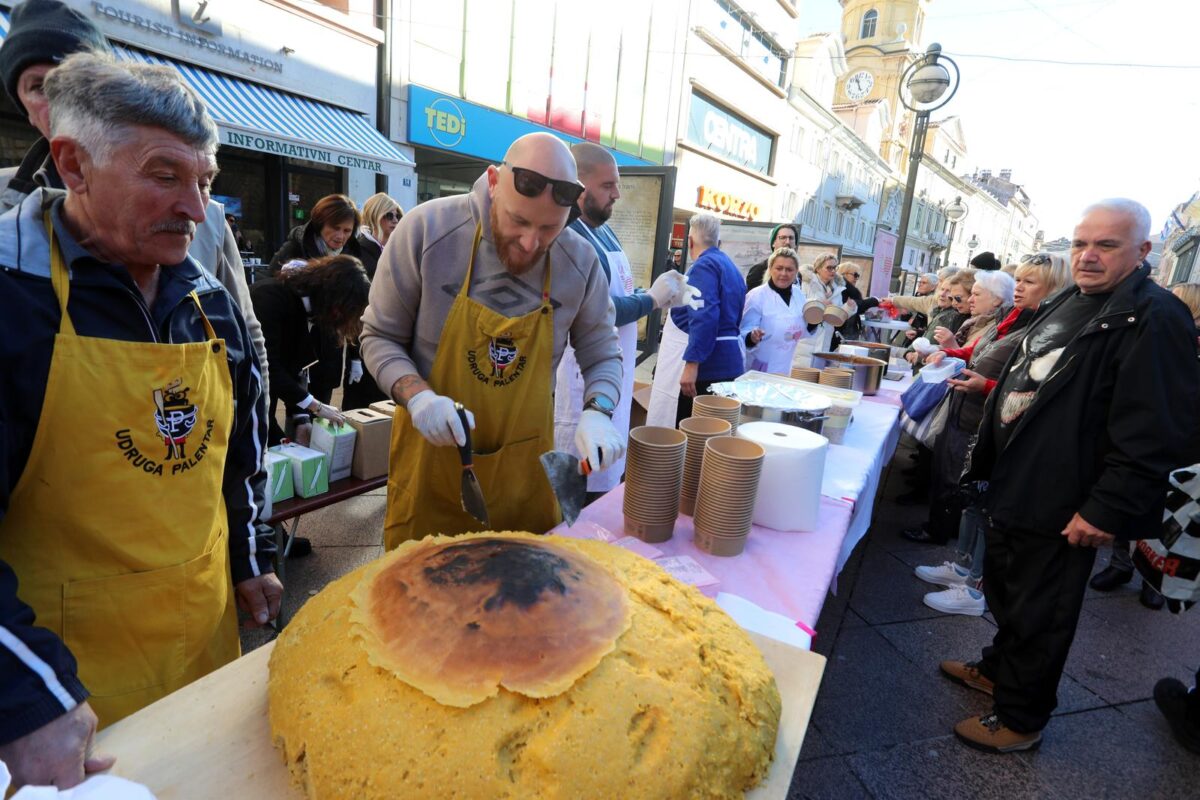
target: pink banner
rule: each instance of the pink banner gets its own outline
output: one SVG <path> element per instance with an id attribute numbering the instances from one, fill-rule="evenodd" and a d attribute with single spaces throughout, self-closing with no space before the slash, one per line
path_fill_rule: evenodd
<path id="1" fill-rule="evenodd" d="M 874 247 L 874 257 L 871 275 L 870 292 L 870 297 L 884 297 L 889 294 L 894 264 L 895 247 L 898 238 L 897 234 L 884 230 L 877 230 Z"/>

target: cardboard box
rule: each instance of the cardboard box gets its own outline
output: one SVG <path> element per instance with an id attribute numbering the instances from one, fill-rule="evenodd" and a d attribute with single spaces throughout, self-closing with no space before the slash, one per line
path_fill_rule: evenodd
<path id="1" fill-rule="evenodd" d="M 388 474 L 392 423 L 392 416 L 369 408 L 351 410 L 344 412 L 347 422 L 358 433 L 351 466 L 351 474 L 354 478 L 365 480 L 382 476 Z"/>
<path id="2" fill-rule="evenodd" d="M 389 399 L 375 402 L 368 407 L 372 410 L 385 415 L 390 418 L 393 417 L 397 406 L 395 402 Z"/>
<path id="3" fill-rule="evenodd" d="M 271 451 L 285 456 L 291 461 L 294 493 L 298 496 L 308 498 L 327 492 L 329 483 L 328 457 L 323 453 L 308 447 L 293 443 L 286 443 L 270 448 Z"/>
<path id="4" fill-rule="evenodd" d="M 635 381 L 630 416 L 630 429 L 645 425 L 650 401 L 651 385 L 645 382 Z"/>
<path id="5" fill-rule="evenodd" d="M 310 443 L 311 448 L 328 455 L 329 481 L 335 481 L 350 477 L 352 460 L 357 436 L 356 430 L 348 425 L 336 426 L 324 419 L 317 419 L 313 425 Z"/>

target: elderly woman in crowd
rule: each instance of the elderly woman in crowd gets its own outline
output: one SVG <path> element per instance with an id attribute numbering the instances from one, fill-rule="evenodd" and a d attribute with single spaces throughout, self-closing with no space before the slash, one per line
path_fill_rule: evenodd
<path id="1" fill-rule="evenodd" d="M 1006 358 L 993 365 L 988 360 L 990 375 L 982 375 L 974 371 L 996 342 L 1008 337 L 999 336 L 996 322 L 1005 320 L 1013 304 L 1014 281 L 1002 271 L 978 272 L 974 277 L 970 298 L 970 309 L 976 319 L 992 319 L 992 325 L 982 325 L 979 337 L 973 339 L 969 347 L 953 351 L 966 360 L 970 369 L 964 371 L 960 379 L 949 384 L 956 390 L 950 395 L 945 427 L 935 441 L 933 463 L 933 488 L 931 492 L 929 517 L 926 523 L 903 531 L 903 537 L 915 542 L 945 544 L 951 536 L 958 536 L 962 508 L 959 499 L 959 478 L 962 473 L 970 439 L 974 434 L 982 417 L 983 399 L 977 389 L 987 377 L 996 378 Z M 941 359 L 936 352 L 928 358 L 933 364 Z"/>
<path id="2" fill-rule="evenodd" d="M 841 297 L 843 305 L 851 301 L 854 303 L 855 311 L 841 327 L 838 332 L 841 339 L 861 339 L 863 334 L 862 313 L 878 306 L 880 302 L 874 298 L 864 298 L 857 284 L 862 275 L 861 268 L 858 264 L 851 262 L 844 262 L 837 267 L 837 274 L 844 284 Z"/>
<path id="3" fill-rule="evenodd" d="M 817 257 L 811 267 L 806 265 L 801 267 L 799 278 L 806 301 L 818 301 L 827 306 L 841 304 L 841 296 L 844 286 L 837 274 L 837 256 L 832 253 L 825 253 Z M 821 323 L 813 342 L 815 352 L 832 350 L 833 327 L 827 323 Z"/>
<path id="4" fill-rule="evenodd" d="M 913 349 L 919 338 L 924 342 L 923 347 L 931 349 L 937 346 L 933 339 L 933 332 L 939 328 L 945 328 L 955 333 L 967 318 L 967 315 L 959 311 L 952 302 L 951 298 L 954 289 L 949 278 L 940 283 L 936 291 L 936 304 L 927 319 L 926 329 L 922 335 L 915 336 L 904 356 L 910 363 L 917 364 L 922 359 L 922 354 Z"/>
<path id="5" fill-rule="evenodd" d="M 986 401 L 1004 365 L 1023 339 L 1025 327 L 1032 318 L 1041 302 L 1072 283 L 1069 259 L 1063 254 L 1043 252 L 1024 257 L 1016 272 L 1012 309 L 998 325 L 971 347 L 938 352 L 929 357 L 929 363 L 936 364 L 946 357 L 958 357 L 967 361 L 971 367 L 950 383 L 954 390 L 948 410 L 947 428 L 955 427 L 954 437 L 965 433 L 968 438 L 978 428 Z M 929 606 L 943 612 L 976 615 L 984 613 L 985 605 L 979 585 L 982 574 L 984 554 L 983 516 L 979 507 L 971 506 L 963 511 L 959 529 L 956 562 L 947 561 L 938 566 L 921 566 L 916 568 L 916 577 L 947 589 L 927 594 L 924 601 Z M 996 273 L 988 273 L 979 280 L 983 285 L 1000 280 Z"/>
<path id="6" fill-rule="evenodd" d="M 360 259 L 369 278 L 373 280 L 377 264 L 384 247 L 403 214 L 397 202 L 385 193 L 378 193 L 367 199 L 362 208 L 362 224 L 356 238 L 361 255 Z M 345 367 L 342 384 L 343 390 L 342 409 L 364 408 L 378 401 L 389 399 L 388 395 L 379 388 L 374 379 L 364 368 L 357 341 L 350 341 L 346 347 Z"/>
<path id="7" fill-rule="evenodd" d="M 798 257 L 795 251 L 787 246 L 775 250 L 767 260 L 767 281 L 747 293 L 740 328 L 747 349 L 746 368 L 783 375 L 789 375 L 797 343 L 801 339 L 811 336 L 818 326 L 807 324 L 803 318 L 803 307 L 806 301 L 804 293 L 796 283 L 798 271 Z"/>

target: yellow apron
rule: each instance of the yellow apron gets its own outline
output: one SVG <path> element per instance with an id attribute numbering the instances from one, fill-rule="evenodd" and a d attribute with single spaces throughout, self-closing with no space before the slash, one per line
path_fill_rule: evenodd
<path id="1" fill-rule="evenodd" d="M 477 428 L 472 432 L 473 460 L 493 530 L 524 530 L 541 534 L 560 522 L 559 508 L 537 457 L 553 448 L 552 370 L 554 325 L 549 297 L 551 264 L 547 254 L 541 307 L 522 316 L 509 319 L 468 297 L 481 231 L 477 225 L 466 276 L 447 316 L 428 382 L 434 392 L 453 398 L 474 413 Z M 413 426 L 406 410 L 397 407 L 391 447 L 385 543 L 389 550 L 406 541 L 438 533 L 451 535 L 483 529 L 481 524 L 462 509 L 460 491 L 462 467 L 457 448 L 431 446 Z"/>
<path id="2" fill-rule="evenodd" d="M 77 659 L 79 674 L 102 726 L 116 721 L 238 657 L 240 650 L 229 564 L 227 520 L 221 484 L 233 414 L 232 387 L 223 340 L 218 339 L 194 292 L 191 296 L 209 340 L 183 344 L 141 343 L 77 336 L 67 311 L 70 279 L 47 214 L 52 282 L 61 310 L 41 415 L 30 456 L 0 526 L 0 556 L 15 569 L 21 599 L 35 610 L 37 624 L 60 636 Z"/>

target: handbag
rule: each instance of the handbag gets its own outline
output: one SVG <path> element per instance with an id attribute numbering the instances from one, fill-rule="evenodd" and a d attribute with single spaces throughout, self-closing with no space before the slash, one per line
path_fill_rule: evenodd
<path id="1" fill-rule="evenodd" d="M 1177 470 L 1170 475 L 1161 539 L 1145 539 L 1137 541 L 1133 553 L 1133 562 L 1145 582 L 1165 598 L 1168 608 L 1174 613 L 1179 613 L 1200 601 L 1200 463 Z"/>
<path id="2" fill-rule="evenodd" d="M 907 411 L 901 411 L 901 428 L 923 446 L 932 449 L 934 443 L 945 427 L 948 418 L 949 400 L 949 394 L 944 394 L 932 412 L 927 413 L 919 420 L 912 418 Z"/>
<path id="3" fill-rule="evenodd" d="M 914 421 L 920 421 L 933 410 L 949 390 L 948 384 L 944 382 L 932 383 L 918 380 L 914 380 L 901 396 L 901 403 L 906 414 Z"/>

